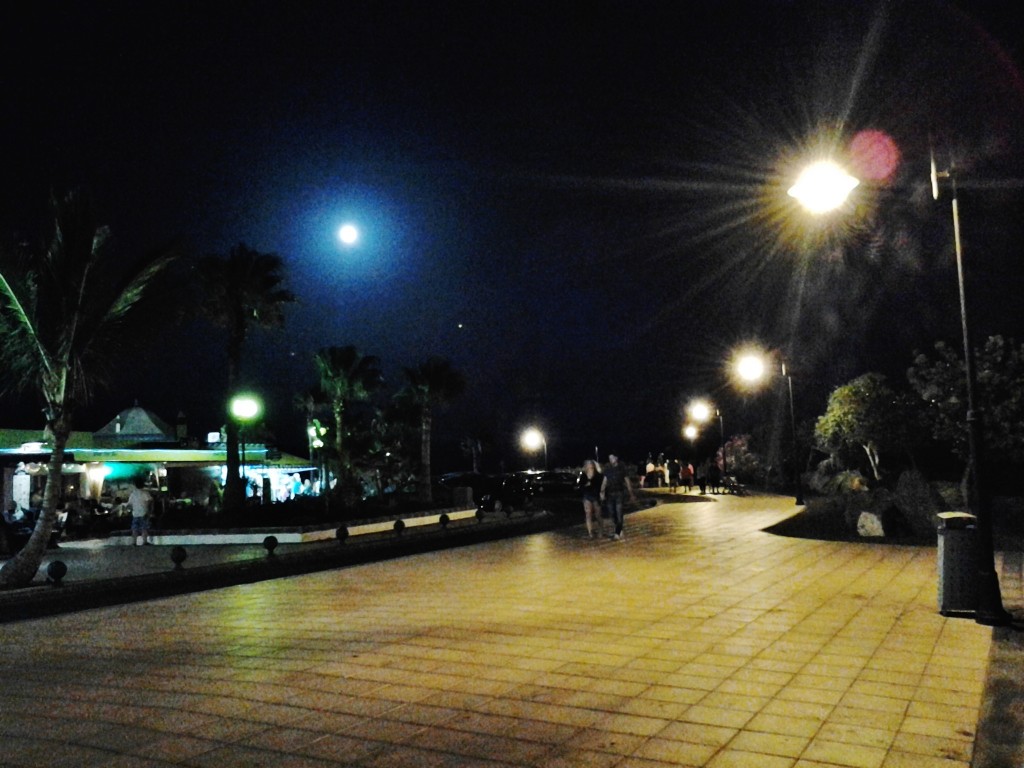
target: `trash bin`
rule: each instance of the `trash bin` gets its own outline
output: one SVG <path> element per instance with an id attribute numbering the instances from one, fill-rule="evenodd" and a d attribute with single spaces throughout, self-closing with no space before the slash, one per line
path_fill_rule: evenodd
<path id="1" fill-rule="evenodd" d="M 975 516 L 965 512 L 942 512 L 937 515 L 941 519 L 938 531 L 938 605 L 940 614 L 944 616 L 971 616 L 975 614 L 977 597 L 975 571 Z"/>

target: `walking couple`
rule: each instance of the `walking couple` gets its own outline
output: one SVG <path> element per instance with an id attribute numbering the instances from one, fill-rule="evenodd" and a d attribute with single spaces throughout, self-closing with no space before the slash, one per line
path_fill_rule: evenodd
<path id="1" fill-rule="evenodd" d="M 587 530 L 591 539 L 595 537 L 595 526 L 601 536 L 604 532 L 602 506 L 606 510 L 614 525 L 614 531 L 612 538 L 619 541 L 623 540 L 624 509 L 623 509 L 624 495 L 628 492 L 630 499 L 635 500 L 633 489 L 624 465 L 620 463 L 617 455 L 609 453 L 608 462 L 603 471 L 595 460 L 585 460 L 578 484 L 581 490 Z"/>

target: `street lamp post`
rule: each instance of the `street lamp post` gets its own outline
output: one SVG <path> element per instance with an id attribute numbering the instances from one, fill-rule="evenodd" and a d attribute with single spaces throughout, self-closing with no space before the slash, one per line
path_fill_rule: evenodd
<path id="1" fill-rule="evenodd" d="M 939 178 L 949 178 L 952 202 L 951 206 L 959 295 L 961 327 L 965 360 L 966 397 L 967 401 L 966 423 L 968 432 L 969 472 L 968 507 L 975 517 L 977 595 L 975 619 L 978 624 L 999 625 L 1008 623 L 1013 617 L 1003 608 L 998 577 L 995 569 L 994 546 L 990 495 L 983 471 L 984 465 L 983 416 L 976 404 L 977 375 L 973 341 L 968 319 L 967 300 L 956 180 L 953 169 L 938 173 L 933 158 L 931 164 L 931 182 L 933 198 L 939 200 Z"/>
<path id="2" fill-rule="evenodd" d="M 952 213 L 965 363 L 970 488 L 968 494 L 968 506 L 975 518 L 975 547 L 977 587 L 975 619 L 979 624 L 994 625 L 1008 623 L 1013 617 L 1003 608 L 998 577 L 995 566 L 991 511 L 987 485 L 984 481 L 982 462 L 983 447 L 981 414 L 975 406 L 976 375 L 973 346 L 968 319 L 956 179 L 952 169 L 939 173 L 932 157 L 930 174 L 933 197 L 939 199 L 939 179 L 949 179 L 952 196 Z M 823 213 L 841 206 L 858 181 L 834 166 L 835 171 L 826 185 L 814 187 L 802 183 L 803 178 L 789 190 L 790 194 L 813 213 Z"/>
<path id="3" fill-rule="evenodd" d="M 722 479 L 723 485 L 726 481 L 726 475 L 728 474 L 726 448 L 726 442 L 724 430 L 724 420 L 720 411 L 716 408 L 716 414 L 719 420 L 722 457 Z"/>
<path id="4" fill-rule="evenodd" d="M 243 498 L 245 497 L 247 488 L 247 472 L 245 426 L 257 418 L 262 408 L 262 402 L 252 394 L 240 394 L 232 398 L 230 405 L 231 414 L 239 426 L 239 436 L 241 452 L 241 475 L 243 482 Z"/>
<path id="5" fill-rule="evenodd" d="M 688 409 L 690 416 L 696 421 L 702 423 L 709 421 L 713 411 L 719 422 L 721 443 L 722 463 L 722 469 L 723 483 L 727 470 L 726 445 L 724 429 L 724 419 L 719 409 L 702 400 L 698 400 L 690 405 Z"/>
<path id="6" fill-rule="evenodd" d="M 792 376 L 784 361 L 781 361 L 781 374 L 787 381 L 793 457 L 795 479 L 794 484 L 794 492 L 795 502 L 798 506 L 804 504 L 799 457 Z M 766 375 L 766 368 L 763 356 L 759 352 L 742 355 L 736 362 L 736 371 L 741 379 L 747 382 L 754 383 L 763 380 Z"/>
<path id="7" fill-rule="evenodd" d="M 792 376 L 787 369 L 784 361 L 781 366 L 782 375 L 787 379 L 793 451 L 795 496 L 795 505 L 804 505 L 801 475 L 801 468 L 796 424 Z"/>
<path id="8" fill-rule="evenodd" d="M 548 466 L 547 444 L 545 435 L 537 428 L 531 427 L 523 432 L 521 438 L 521 444 L 527 451 L 534 452 L 543 447 L 544 463 L 544 469 L 546 470 Z"/>

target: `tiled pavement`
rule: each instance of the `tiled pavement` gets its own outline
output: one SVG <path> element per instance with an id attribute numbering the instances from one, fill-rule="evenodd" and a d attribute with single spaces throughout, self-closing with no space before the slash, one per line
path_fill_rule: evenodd
<path id="1" fill-rule="evenodd" d="M 350 568 L 0 626 L 0 764 L 7 766 L 431 766 L 746 767 L 965 768 L 971 762 L 993 631 L 967 620 L 942 618 L 935 608 L 935 549 L 822 542 L 772 536 L 759 530 L 792 513 L 791 498 L 690 498 L 630 515 L 624 542 L 586 539 L 583 526 Z"/>

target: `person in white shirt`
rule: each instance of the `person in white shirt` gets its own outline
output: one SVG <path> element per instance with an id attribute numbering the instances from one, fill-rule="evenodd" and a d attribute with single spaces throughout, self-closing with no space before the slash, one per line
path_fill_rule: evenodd
<path id="1" fill-rule="evenodd" d="M 143 488 L 143 482 L 141 478 L 136 478 L 134 482 L 135 486 L 130 495 L 128 501 L 131 510 L 132 518 L 131 529 L 133 545 L 138 545 L 138 540 L 141 535 L 141 545 L 149 545 L 148 537 L 149 525 L 149 516 L 152 510 L 153 498 L 149 492 Z"/>

